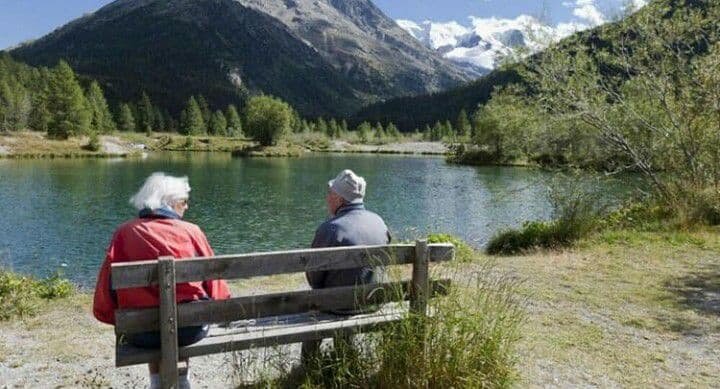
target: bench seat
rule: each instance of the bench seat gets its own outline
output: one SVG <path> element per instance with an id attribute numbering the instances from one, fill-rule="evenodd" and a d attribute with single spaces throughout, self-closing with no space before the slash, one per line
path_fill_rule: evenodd
<path id="1" fill-rule="evenodd" d="M 196 344 L 179 348 L 179 355 L 181 359 L 198 356 L 292 343 L 329 338 L 339 334 L 376 331 L 388 324 L 401 320 L 408 311 L 407 303 L 389 303 L 376 312 L 349 316 L 343 316 L 319 312 L 311 312 L 249 320 L 243 320 L 222 325 L 212 325 L 208 336 Z M 159 360 L 162 352 L 158 349 L 145 349 L 126 344 L 118 343 L 116 349 L 116 366 L 120 367 L 146 363 Z"/>

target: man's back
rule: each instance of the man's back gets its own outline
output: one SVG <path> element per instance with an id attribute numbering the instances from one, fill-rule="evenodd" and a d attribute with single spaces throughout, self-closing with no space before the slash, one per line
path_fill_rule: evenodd
<path id="1" fill-rule="evenodd" d="M 312 244 L 312 248 L 351 246 L 364 245 L 381 245 L 388 244 L 391 239 L 388 229 L 382 218 L 376 214 L 365 209 L 362 203 L 358 204 L 347 204 L 338 209 L 336 216 L 322 224 L 317 230 Z M 351 286 L 360 284 L 377 282 L 380 275 L 379 269 L 363 268 L 316 272 L 310 272 L 306 275 L 310 284 L 313 288 L 322 288 L 342 286 Z"/>

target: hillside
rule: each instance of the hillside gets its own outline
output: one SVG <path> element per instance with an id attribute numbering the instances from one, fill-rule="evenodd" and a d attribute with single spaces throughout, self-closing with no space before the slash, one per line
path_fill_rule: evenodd
<path id="1" fill-rule="evenodd" d="M 274 1 L 266 2 L 223 0 L 118 0 L 92 14 L 70 23 L 43 38 L 11 51 L 13 57 L 33 65 L 53 66 L 60 59 L 66 59 L 79 74 L 99 80 L 112 102 L 137 100 L 144 90 L 159 105 L 174 114 L 178 113 L 190 95 L 203 94 L 214 108 L 240 102 L 249 94 L 264 93 L 284 98 L 306 116 L 338 116 L 350 113 L 367 103 L 405 95 L 431 92 L 459 84 L 468 78 L 447 62 L 418 43 L 368 1 Z"/>
<path id="2" fill-rule="evenodd" d="M 393 122 L 403 131 L 410 131 L 438 121 L 454 121 L 462 108 L 471 113 L 480 105 L 485 104 L 490 98 L 493 90 L 512 84 L 526 84 L 522 76 L 524 72 L 532 69 L 534 63 L 541 62 L 543 56 L 559 51 L 570 54 L 581 51 L 586 52 L 597 62 L 598 68 L 607 75 L 616 74 L 606 57 L 621 41 L 631 48 L 634 43 L 634 30 L 639 20 L 670 20 L 676 25 L 679 38 L 686 40 L 688 44 L 697 44 L 691 36 L 682 36 L 690 29 L 683 25 L 679 16 L 692 9 L 702 10 L 705 19 L 696 22 L 694 27 L 706 31 L 712 42 L 705 42 L 702 46 L 720 40 L 720 30 L 717 23 L 717 16 L 720 12 L 720 2 L 709 0 L 656 0 L 638 12 L 619 22 L 612 23 L 574 34 L 547 49 L 518 63 L 506 65 L 467 85 L 443 92 L 406 98 L 392 99 L 385 102 L 370 105 L 361 110 L 353 116 L 351 123 L 358 123 L 363 121 L 376 122 Z M 703 53 L 702 47 L 698 47 L 697 55 Z"/>

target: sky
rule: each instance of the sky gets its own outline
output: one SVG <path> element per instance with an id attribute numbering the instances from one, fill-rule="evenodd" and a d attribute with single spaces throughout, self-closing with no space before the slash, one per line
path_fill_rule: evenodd
<path id="1" fill-rule="evenodd" d="M 538 17 L 543 16 L 547 22 L 554 25 L 573 21 L 598 23 L 607 19 L 619 10 L 626 0 L 438 0 L 373 0 L 375 4 L 393 19 L 404 19 L 418 22 L 429 20 L 436 22 L 456 21 L 461 24 L 468 25 L 470 16 L 484 18 L 514 18 L 523 14 Z M 9 48 L 27 40 L 39 38 L 70 21 L 86 13 L 93 12 L 112 0 L 0 0 L 0 49 Z"/>

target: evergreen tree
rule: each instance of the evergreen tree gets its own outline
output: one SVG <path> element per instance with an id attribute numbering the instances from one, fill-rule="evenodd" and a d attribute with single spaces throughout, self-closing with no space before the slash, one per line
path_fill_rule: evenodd
<path id="1" fill-rule="evenodd" d="M 218 109 L 214 114 L 212 114 L 208 128 L 209 135 L 221 136 L 225 136 L 227 133 L 227 121 L 224 114 Z"/>
<path id="2" fill-rule="evenodd" d="M 143 92 L 142 96 L 137 108 L 137 113 L 138 125 L 137 132 L 143 132 L 150 133 L 155 126 L 155 111 L 153 107 L 152 103 L 147 93 Z"/>
<path id="3" fill-rule="evenodd" d="M 228 136 L 243 137 L 242 123 L 239 115 L 235 105 L 231 105 L 228 106 L 226 115 L 228 131 Z"/>
<path id="4" fill-rule="evenodd" d="M 49 88 L 49 81 L 52 74 L 47 68 L 41 68 L 37 74 L 37 81 L 33 87 L 35 92 L 32 98 L 32 109 L 29 120 L 29 125 L 33 130 L 47 132 L 49 124 L 52 118 L 48 108 Z"/>
<path id="5" fill-rule="evenodd" d="M 319 132 L 327 135 L 328 131 L 328 125 L 326 121 L 321 117 L 319 118 L 318 118 L 316 123 L 315 130 L 317 132 Z"/>
<path id="6" fill-rule="evenodd" d="M 327 133 L 328 137 L 333 138 L 334 138 L 338 137 L 339 133 L 339 129 L 337 121 L 333 118 L 328 123 L 327 129 Z"/>
<path id="7" fill-rule="evenodd" d="M 210 119 L 212 115 L 212 113 L 209 107 L 209 105 L 207 101 L 204 97 L 203 95 L 199 95 L 196 101 L 198 105 L 201 112 L 202 118 L 205 124 L 206 128 L 209 123 Z"/>
<path id="8" fill-rule="evenodd" d="M 386 138 L 386 134 L 382 124 L 379 122 L 377 122 L 375 128 L 375 139 L 377 140 L 381 140 L 385 138 Z"/>
<path id="9" fill-rule="evenodd" d="M 459 137 L 464 137 L 468 135 L 471 131 L 471 124 L 467 113 L 465 109 L 462 109 L 459 114 L 457 119 L 455 128 Z"/>
<path id="10" fill-rule="evenodd" d="M 348 133 L 349 129 L 347 121 L 344 119 L 343 119 L 340 124 L 340 131 L 344 134 Z"/>
<path id="11" fill-rule="evenodd" d="M 427 141 L 431 141 L 432 139 L 432 131 L 429 125 L 426 124 L 423 133 L 423 139 Z"/>
<path id="12" fill-rule="evenodd" d="M 154 127 L 155 131 L 166 131 L 167 129 L 167 122 L 166 118 L 168 115 L 162 112 L 160 108 L 156 106 L 154 108 L 154 113 L 153 117 Z"/>
<path id="13" fill-rule="evenodd" d="M 205 134 L 207 130 L 201 109 L 196 99 L 192 96 L 191 96 L 185 109 L 182 114 L 180 129 L 182 134 L 189 135 L 198 135 Z"/>
<path id="14" fill-rule="evenodd" d="M 430 141 L 436 142 L 442 140 L 444 130 L 443 127 L 444 127 L 438 120 L 434 125 L 431 130 Z"/>
<path id="15" fill-rule="evenodd" d="M 367 122 L 362 122 L 357 128 L 358 135 L 360 142 L 364 143 L 368 143 L 370 135 L 372 131 L 372 129 L 371 125 Z"/>
<path id="16" fill-rule="evenodd" d="M 395 123 L 390 122 L 386 130 L 387 135 L 391 137 L 396 139 L 401 137 L 401 135 L 398 129 L 394 124 Z"/>
<path id="17" fill-rule="evenodd" d="M 454 137 L 455 133 L 452 125 L 450 121 L 446 120 L 443 125 L 443 130 L 442 135 L 443 133 L 443 138 L 450 138 Z"/>
<path id="18" fill-rule="evenodd" d="M 118 125 L 120 130 L 127 132 L 134 132 L 136 128 L 136 122 L 132 110 L 128 104 L 121 104 L 119 109 L 118 120 Z"/>
<path id="19" fill-rule="evenodd" d="M 10 78 L 9 82 L 3 82 L 0 86 L 0 131 L 18 131 L 26 128 L 32 108 L 29 92 L 14 78 Z"/>
<path id="20" fill-rule="evenodd" d="M 109 133 L 116 130 L 116 126 L 109 109 L 108 105 L 101 88 L 97 82 L 93 81 L 91 84 L 87 94 L 87 99 L 91 112 L 91 124 L 92 132 L 99 133 Z"/>
<path id="21" fill-rule="evenodd" d="M 88 133 L 90 126 L 92 116 L 82 89 L 76 77 L 74 72 L 65 61 L 61 61 L 55 69 L 49 85 L 49 110 L 52 118 L 48 128 L 48 136 L 52 138 L 61 139 L 66 139 L 73 135 Z"/>

